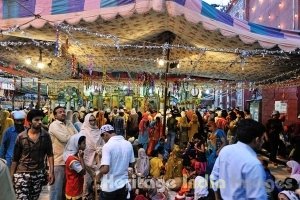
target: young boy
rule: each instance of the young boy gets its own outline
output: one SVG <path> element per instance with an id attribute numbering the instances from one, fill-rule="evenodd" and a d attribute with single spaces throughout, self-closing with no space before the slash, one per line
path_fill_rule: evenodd
<path id="1" fill-rule="evenodd" d="M 64 159 L 66 163 L 65 167 L 66 179 L 66 187 L 65 191 L 66 197 L 67 200 L 76 199 L 80 199 L 82 198 L 83 190 L 84 176 L 85 172 L 85 166 L 83 158 L 83 152 L 86 147 L 86 137 L 79 133 L 72 136 L 71 137 L 67 144 L 66 148 L 64 152 Z"/>

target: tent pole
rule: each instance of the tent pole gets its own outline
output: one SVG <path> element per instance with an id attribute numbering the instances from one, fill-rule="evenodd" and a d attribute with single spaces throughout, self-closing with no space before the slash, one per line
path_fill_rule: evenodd
<path id="1" fill-rule="evenodd" d="M 164 99 L 164 107 L 163 124 L 163 135 L 166 136 L 166 126 L 167 122 L 166 117 L 166 111 L 168 95 L 168 77 L 170 62 L 169 64 L 170 56 L 170 48 L 167 48 L 166 51 L 166 60 L 167 60 L 166 64 L 165 81 Z M 168 43 L 169 45 L 174 41 L 176 36 L 171 32 L 168 32 Z"/>

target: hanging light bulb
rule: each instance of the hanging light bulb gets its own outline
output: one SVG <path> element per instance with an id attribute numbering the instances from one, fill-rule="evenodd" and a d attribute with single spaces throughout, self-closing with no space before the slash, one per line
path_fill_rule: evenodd
<path id="1" fill-rule="evenodd" d="M 38 68 L 40 69 L 44 68 L 44 63 L 40 62 L 38 62 L 37 65 Z"/>
<path id="2" fill-rule="evenodd" d="M 30 65 L 32 62 L 31 57 L 29 57 L 25 59 L 25 63 L 28 65 Z"/>
<path id="3" fill-rule="evenodd" d="M 178 70 L 180 67 L 180 63 L 178 63 L 177 66 Z"/>
<path id="4" fill-rule="evenodd" d="M 39 55 L 40 53 L 39 58 L 39 60 L 37 64 L 37 68 L 41 69 L 44 68 L 44 63 L 42 61 L 42 49 L 40 49 Z"/>
<path id="5" fill-rule="evenodd" d="M 243 57 L 241 60 L 241 63 L 240 63 L 242 71 L 244 71 L 245 61 L 245 59 Z"/>
<path id="6" fill-rule="evenodd" d="M 158 65 L 160 66 L 164 66 L 165 62 L 163 59 L 158 59 Z"/>

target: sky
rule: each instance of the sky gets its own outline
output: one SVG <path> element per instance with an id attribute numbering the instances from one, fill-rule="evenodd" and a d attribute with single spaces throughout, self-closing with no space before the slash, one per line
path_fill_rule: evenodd
<path id="1" fill-rule="evenodd" d="M 224 5 L 228 5 L 226 4 L 230 1 L 228 0 L 202 0 L 208 3 L 209 4 L 215 4 Z"/>

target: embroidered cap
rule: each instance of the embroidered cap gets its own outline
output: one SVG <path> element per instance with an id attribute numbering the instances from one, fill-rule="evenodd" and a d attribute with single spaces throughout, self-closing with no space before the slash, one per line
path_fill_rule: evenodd
<path id="1" fill-rule="evenodd" d="M 100 134 L 101 134 L 105 133 L 103 132 L 114 131 L 114 129 L 111 125 L 107 124 L 105 125 L 103 125 L 100 129 Z"/>

